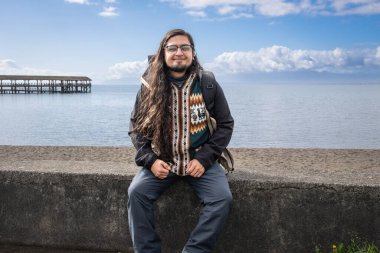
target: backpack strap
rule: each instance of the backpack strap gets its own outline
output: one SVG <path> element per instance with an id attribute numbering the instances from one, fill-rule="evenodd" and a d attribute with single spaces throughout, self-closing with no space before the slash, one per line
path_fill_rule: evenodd
<path id="1" fill-rule="evenodd" d="M 211 135 L 213 134 L 217 127 L 216 120 L 210 115 L 214 106 L 214 99 L 218 85 L 216 81 L 213 73 L 209 71 L 204 71 L 202 70 L 200 74 L 201 86 L 203 98 L 205 102 L 206 106 L 206 115 L 208 127 Z M 226 147 L 222 152 L 220 156 L 217 160 L 220 164 L 226 170 L 226 174 L 234 171 L 234 160 L 232 154 Z"/>
<path id="2" fill-rule="evenodd" d="M 210 71 L 208 71 L 202 70 L 200 74 L 200 78 L 202 94 L 206 105 L 207 111 L 208 109 L 212 115 L 212 113 L 214 99 L 216 92 L 217 85 L 214 74 Z"/>
<path id="3" fill-rule="evenodd" d="M 216 82 L 214 74 L 210 71 L 207 71 L 203 70 L 202 69 L 200 77 L 201 75 L 202 84 L 206 85 L 205 86 L 205 88 L 211 89 L 214 88 L 214 83 Z"/>

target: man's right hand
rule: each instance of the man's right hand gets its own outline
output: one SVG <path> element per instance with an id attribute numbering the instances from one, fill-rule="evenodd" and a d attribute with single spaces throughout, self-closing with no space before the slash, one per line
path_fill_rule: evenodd
<path id="1" fill-rule="evenodd" d="M 157 159 L 153 164 L 151 167 L 151 170 L 154 175 L 160 179 L 163 179 L 167 177 L 169 173 L 170 169 L 170 166 L 165 162 L 159 159 Z"/>

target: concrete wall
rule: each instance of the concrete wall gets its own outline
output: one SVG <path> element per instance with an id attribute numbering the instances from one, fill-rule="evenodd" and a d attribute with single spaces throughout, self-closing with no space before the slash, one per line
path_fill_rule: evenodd
<path id="1" fill-rule="evenodd" d="M 117 250 L 132 252 L 127 217 L 127 190 L 134 173 L 112 173 L 112 167 L 119 165 L 106 163 L 99 167 L 109 166 L 108 173 L 93 170 L 101 161 L 72 161 L 71 165 L 84 171 L 59 172 L 58 167 L 68 162 L 61 160 L 49 160 L 49 166 L 43 161 L 27 161 L 13 160 L 9 157 L 0 161 L 0 244 L 31 245 L 76 249 Z M 217 246 L 216 253 L 275 252 L 313 252 L 314 245 L 329 247 L 334 243 L 348 240 L 357 235 L 380 245 L 380 187 L 375 184 L 337 184 L 305 181 L 271 177 L 267 175 L 248 173 L 245 168 L 229 176 L 230 185 L 234 198 L 232 212 Z M 184 182 L 179 182 L 168 190 L 156 203 L 156 226 L 163 242 L 163 253 L 179 253 L 196 222 L 200 208 L 196 197 Z M 377 167 L 372 174 L 379 176 Z M 177 214 L 173 216 L 173 205 Z M 178 214 L 188 212 L 186 216 Z M 84 168 L 89 165 L 92 169 Z"/>

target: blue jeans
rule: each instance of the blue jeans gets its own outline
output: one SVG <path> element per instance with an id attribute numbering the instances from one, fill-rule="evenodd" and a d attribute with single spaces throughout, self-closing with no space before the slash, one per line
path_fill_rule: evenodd
<path id="1" fill-rule="evenodd" d="M 160 239 L 154 229 L 154 201 L 171 185 L 179 179 L 185 180 L 195 191 L 203 206 L 198 223 L 192 232 L 182 252 L 185 253 L 205 253 L 212 252 L 215 246 L 217 238 L 220 233 L 228 215 L 232 201 L 232 197 L 225 173 L 217 162 L 213 166 L 206 170 L 204 174 L 199 178 L 188 176 L 182 177 L 170 172 L 167 178 L 163 179 L 157 179 L 149 169 L 142 168 L 134 178 L 128 190 L 128 209 L 129 227 L 133 243 L 135 253 L 161 253 Z"/>

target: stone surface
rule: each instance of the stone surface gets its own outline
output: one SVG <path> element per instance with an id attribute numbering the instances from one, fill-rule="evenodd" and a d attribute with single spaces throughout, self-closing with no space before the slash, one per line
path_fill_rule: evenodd
<path id="1" fill-rule="evenodd" d="M 51 248 L 32 246 L 24 246 L 4 245 L 0 245 L 0 252 L 3 253 L 121 253 L 123 252 L 111 251 L 97 251 L 79 250 L 61 249 Z"/>
<path id="2" fill-rule="evenodd" d="M 270 179 L 288 182 L 301 182 L 331 184 L 380 186 L 380 150 L 338 149 L 251 149 L 240 148 L 231 150 L 235 158 L 236 172 L 230 176 L 238 179 L 243 171 L 243 178 L 247 173 L 253 175 L 256 180 L 265 180 Z M 45 172 L 74 173 L 84 174 L 89 173 L 101 174 L 134 175 L 138 170 L 134 163 L 134 156 L 135 152 L 133 148 L 111 147 L 70 147 L 16 146 L 0 146 L 0 170 Z"/>
<path id="3" fill-rule="evenodd" d="M 215 252 L 219 253 L 264 252 L 312 252 L 315 245 L 326 247 L 341 241 L 347 241 L 357 235 L 380 245 L 380 150 L 334 150 L 312 149 L 232 149 L 236 162 L 236 172 L 228 176 L 234 199 L 232 211 Z M 128 186 L 138 169 L 133 162 L 134 150 L 129 148 L 67 147 L 26 147 L 0 146 L 0 244 L 23 245 L 38 245 L 47 247 L 131 252 L 126 206 Z M 176 253 L 180 251 L 197 220 L 200 208 L 196 197 L 185 183 L 180 182 L 168 190 L 156 203 L 157 229 L 163 242 L 163 253 Z"/>

